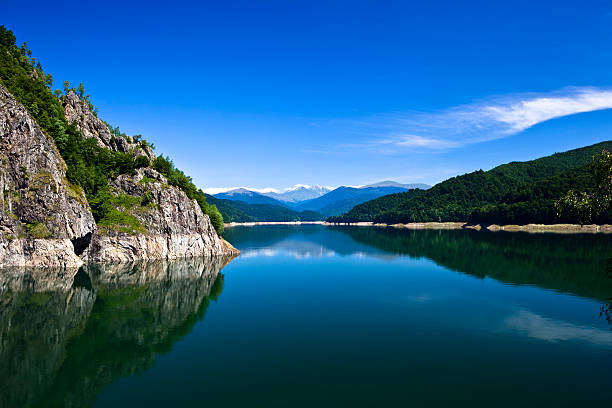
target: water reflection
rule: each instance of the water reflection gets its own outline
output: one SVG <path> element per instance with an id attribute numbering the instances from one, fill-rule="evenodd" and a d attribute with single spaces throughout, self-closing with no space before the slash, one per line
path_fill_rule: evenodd
<path id="1" fill-rule="evenodd" d="M 42 393 L 58 370 L 66 356 L 65 346 L 68 339 L 81 333 L 94 304 L 96 298 L 94 291 L 83 282 L 82 271 L 71 270 L 10 268 L 3 270 L 0 276 L 0 407 L 23 407 L 30 406 L 35 398 Z"/>
<path id="2" fill-rule="evenodd" d="M 470 401 L 479 393 L 506 399 L 511 406 L 525 403 L 527 397 L 507 390 L 506 385 L 531 384 L 529 399 L 532 405 L 540 401 L 563 403 L 568 396 L 554 394 L 559 388 L 575 390 L 572 397 L 600 400 L 594 392 L 608 380 L 612 337 L 604 320 L 597 320 L 599 309 L 612 295 L 612 281 L 607 274 L 608 257 L 612 254 L 612 235 L 539 235 L 461 231 L 417 231 L 371 228 L 307 226 L 302 227 L 268 226 L 228 229 L 227 238 L 242 251 L 242 258 L 231 265 L 223 300 L 199 329 L 193 330 L 224 287 L 224 276 L 219 272 L 227 260 L 222 258 L 96 266 L 75 270 L 8 269 L 0 272 L 0 407 L 113 405 L 188 406 L 208 402 L 214 406 L 244 406 L 255 400 L 270 406 L 294 405 L 299 394 L 304 406 L 327 405 L 342 406 L 350 400 L 372 406 L 381 400 L 410 402 L 410 397 L 422 395 L 413 405 L 428 405 L 430 395 L 439 395 L 445 406 L 456 401 Z M 456 387 L 451 394 L 438 393 L 440 386 Z M 173 348 L 172 356 L 156 359 Z"/>
<path id="3" fill-rule="evenodd" d="M 138 373 L 150 368 L 156 355 L 169 351 L 175 342 L 190 332 L 196 322 L 203 318 L 210 300 L 216 300 L 223 288 L 223 275 L 218 272 L 228 262 L 228 258 L 200 258 L 167 262 L 148 262 L 83 268 L 77 271 L 49 269 L 11 269 L 0 272 L 0 407 L 53 406 L 89 406 L 94 400 L 98 392 L 122 376 Z"/>
<path id="4" fill-rule="evenodd" d="M 413 258 L 427 258 L 446 268 L 481 278 L 489 277 L 505 283 L 517 285 L 531 285 L 599 300 L 608 300 L 612 294 L 612 280 L 605 274 L 612 251 L 612 234 L 538 234 L 476 231 L 468 230 L 410 230 L 402 229 L 340 226 L 334 227 L 308 226 L 297 227 L 275 226 L 260 227 L 234 227 L 227 230 L 227 238 L 241 249 L 243 254 L 260 255 L 267 251 L 273 254 L 283 253 L 299 258 L 310 256 L 323 256 L 330 253 L 345 256 L 365 256 L 383 258 L 406 256 Z M 303 248 L 312 248 L 317 246 L 323 247 L 316 251 L 304 251 Z"/>

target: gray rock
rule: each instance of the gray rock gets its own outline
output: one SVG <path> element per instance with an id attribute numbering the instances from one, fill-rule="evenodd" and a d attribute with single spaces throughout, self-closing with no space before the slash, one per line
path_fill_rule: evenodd
<path id="1" fill-rule="evenodd" d="M 133 175 L 122 175 L 111 183 L 113 194 L 121 198 L 127 198 L 127 204 L 117 204 L 117 210 L 129 217 L 131 225 L 110 225 L 106 223 L 98 229 L 82 189 L 68 182 L 65 171 L 66 167 L 51 139 L 43 133 L 31 116 L 5 89 L 0 87 L 0 266 L 61 266 L 65 268 L 78 267 L 86 260 L 90 262 L 122 262 L 139 260 L 170 259 L 223 255 L 237 255 L 238 251 L 218 236 L 209 219 L 194 200 L 190 200 L 180 189 L 169 185 L 162 175 L 150 168 L 141 168 Z M 95 138 L 100 146 L 117 151 L 132 152 L 154 159 L 152 149 L 129 140 L 114 137 L 103 122 L 91 112 L 88 105 L 71 92 L 63 98 L 66 118 L 77 125 L 85 136 Z"/>
<path id="2" fill-rule="evenodd" d="M 53 141 L 46 136 L 24 108 L 0 85 L 0 266 L 12 265 L 19 266 L 49 266 L 53 265 L 78 266 L 83 262 L 75 255 L 72 240 L 77 240 L 91 234 L 95 228 L 95 222 L 85 197 L 81 189 L 70 184 L 66 178 L 65 170 L 66 166 L 59 154 Z"/>
<path id="3" fill-rule="evenodd" d="M 136 142 L 131 138 L 115 137 L 110 131 L 104 122 L 91 112 L 90 108 L 86 102 L 81 100 L 73 90 L 62 97 L 62 103 L 66 120 L 71 123 L 74 123 L 86 138 L 95 138 L 99 146 L 108 149 L 125 153 L 132 152 L 137 156 L 144 156 L 152 160 L 156 159 L 151 147 L 143 145 L 142 143 Z"/>
<path id="4" fill-rule="evenodd" d="M 88 262 L 126 262 L 142 259 L 148 260 L 157 259 L 173 259 L 205 256 L 228 255 L 236 255 L 238 251 L 227 242 L 223 243 L 212 226 L 208 215 L 204 214 L 195 200 L 191 200 L 178 188 L 168 185 L 162 175 L 150 168 L 137 169 L 134 176 L 122 175 L 112 182 L 113 195 L 124 197 L 123 202 L 137 202 L 132 205 L 121 206 L 116 209 L 135 219 L 139 228 L 126 232 L 126 225 L 105 226 L 93 235 L 87 254 Z"/>

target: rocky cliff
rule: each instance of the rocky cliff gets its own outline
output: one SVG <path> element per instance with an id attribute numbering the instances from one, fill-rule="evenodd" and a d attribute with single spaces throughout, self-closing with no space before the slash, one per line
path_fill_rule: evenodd
<path id="1" fill-rule="evenodd" d="M 162 175 L 150 168 L 140 168 L 132 175 L 122 175 L 111 182 L 112 203 L 117 219 L 95 221 L 86 198 L 80 187 L 71 184 L 66 178 L 66 167 L 54 143 L 39 127 L 23 106 L 0 85 L 0 266 L 46 266 L 79 267 L 84 261 L 95 262 L 121 262 L 142 259 L 173 259 L 189 257 L 231 254 L 236 255 L 238 251 L 218 236 L 210 221 L 197 204 L 176 187 L 169 185 Z M 95 138 L 99 146 L 112 150 L 144 156 L 151 161 L 155 159 L 152 149 L 145 143 L 136 141 L 128 136 L 117 137 L 111 133 L 105 123 L 92 113 L 88 104 L 80 100 L 74 92 L 70 92 L 61 98 L 66 119 L 77 126 L 85 137 Z"/>
<path id="2" fill-rule="evenodd" d="M 171 259 L 200 256 L 232 254 L 238 252 L 230 245 L 223 242 L 214 229 L 208 216 L 204 214 L 195 200 L 191 200 L 179 189 L 169 185 L 162 175 L 150 168 L 141 168 L 136 171 L 135 175 L 122 175 L 112 182 L 112 192 L 116 198 L 114 202 L 120 212 L 133 219 L 128 228 L 123 224 L 103 226 L 93 235 L 91 243 L 86 255 L 90 262 L 123 262 L 141 259 Z"/>
<path id="3" fill-rule="evenodd" d="M 46 266 L 50 265 L 79 266 L 82 262 L 75 253 L 73 243 L 90 235 L 95 230 L 95 222 L 83 193 L 81 189 L 69 183 L 65 175 L 65 165 L 51 139 L 45 135 L 23 106 L 22 106 L 0 85 L 0 266 L 10 265 L 25 266 Z"/>
<path id="4" fill-rule="evenodd" d="M 144 143 L 134 141 L 130 136 L 116 136 L 112 134 L 105 123 L 92 112 L 87 102 L 81 100 L 74 91 L 70 91 L 65 95 L 61 99 L 65 117 L 68 122 L 74 123 L 86 138 L 95 138 L 99 146 L 105 148 L 126 153 L 132 152 L 137 156 L 144 156 L 152 160 L 155 158 L 152 148 Z"/>

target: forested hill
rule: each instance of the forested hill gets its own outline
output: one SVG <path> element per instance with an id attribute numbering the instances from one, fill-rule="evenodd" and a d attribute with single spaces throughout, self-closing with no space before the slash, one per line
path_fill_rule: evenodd
<path id="1" fill-rule="evenodd" d="M 211 195 L 206 195 L 207 202 L 216 206 L 222 215 L 224 222 L 273 222 L 314 221 L 319 221 L 324 219 L 323 215 L 314 211 L 297 211 L 280 205 L 262 204 L 255 204 L 247 203 L 242 201 L 217 198 Z"/>
<path id="2" fill-rule="evenodd" d="M 408 192 L 388 195 L 356 206 L 346 214 L 329 218 L 329 222 L 359 222 L 368 221 L 384 223 L 399 223 L 441 221 L 468 221 L 476 223 L 517 224 L 535 223 L 578 222 L 569 215 L 560 219 L 556 214 L 554 203 L 571 189 L 589 192 L 596 188 L 595 181 L 590 171 L 590 165 L 594 156 L 605 150 L 612 150 L 612 141 L 605 141 L 597 144 L 525 162 L 513 162 L 499 166 L 489 171 L 477 171 L 448 179 L 427 190 L 412 190 Z M 594 220 L 598 222 L 609 222 L 611 215 L 607 214 L 607 220 Z"/>

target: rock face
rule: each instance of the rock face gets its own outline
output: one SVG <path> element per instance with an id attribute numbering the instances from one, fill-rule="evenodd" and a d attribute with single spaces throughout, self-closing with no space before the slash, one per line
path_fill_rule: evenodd
<path id="1" fill-rule="evenodd" d="M 207 215 L 203 214 L 197 202 L 191 200 L 179 189 L 169 185 L 162 175 L 150 168 L 138 169 L 134 176 L 126 175 L 120 176 L 111 183 L 114 196 L 126 199 L 122 205 L 118 205 L 116 210 L 133 218 L 132 225 L 128 228 L 124 225 L 104 225 L 92 236 L 91 243 L 85 254 L 87 261 L 94 263 L 160 259 L 172 259 L 216 255 L 236 255 L 240 252 L 217 235 Z M 65 116 L 68 121 L 77 125 L 85 137 L 95 138 L 100 146 L 116 151 L 127 152 L 145 156 L 152 161 L 155 157 L 151 148 L 134 141 L 112 135 L 106 124 L 92 113 L 88 104 L 80 100 L 74 92 L 70 92 L 62 98 Z"/>
<path id="2" fill-rule="evenodd" d="M 127 232 L 124 225 L 102 227 L 93 236 L 87 254 L 88 261 L 93 263 L 110 262 L 125 262 L 140 259 L 172 259 L 204 256 L 236 254 L 237 250 L 221 240 L 214 229 L 208 216 L 204 214 L 195 200 L 191 200 L 178 188 L 168 185 L 164 177 L 156 171 L 149 168 L 142 168 L 137 170 L 134 176 L 122 175 L 111 183 L 113 193 L 123 205 L 118 205 L 117 210 L 136 220 L 132 225 L 137 227 Z"/>
<path id="3" fill-rule="evenodd" d="M 114 203 L 118 220 L 110 220 L 97 227 L 83 191 L 66 180 L 65 165 L 51 139 L 44 134 L 30 114 L 0 85 L 0 266 L 44 266 L 79 267 L 85 260 L 89 262 L 121 262 L 138 260 L 171 259 L 218 255 L 236 255 L 238 251 L 218 236 L 209 219 L 194 200 L 190 200 L 180 189 L 169 185 L 162 175 L 150 168 L 141 168 L 133 175 L 122 175 L 111 183 L 112 192 L 117 199 Z M 101 147 L 147 157 L 152 161 L 155 157 L 148 145 L 112 135 L 106 125 L 90 111 L 88 104 L 80 100 L 73 91 L 62 98 L 66 118 L 77 125 L 85 137 L 95 138 Z"/>
<path id="4" fill-rule="evenodd" d="M 62 97 L 62 103 L 64 110 L 64 114 L 67 121 L 75 124 L 86 138 L 95 138 L 99 146 L 105 148 L 126 153 L 131 151 L 137 156 L 145 156 L 152 161 L 155 157 L 151 148 L 147 145 L 137 142 L 130 138 L 117 137 L 112 134 L 104 122 L 91 112 L 91 110 L 87 103 L 79 98 L 74 91 L 70 91 L 68 94 Z"/>
<path id="5" fill-rule="evenodd" d="M 67 267 L 78 266 L 83 262 L 75 253 L 72 241 L 77 241 L 89 236 L 95 230 L 95 222 L 83 192 L 69 183 L 65 176 L 65 164 L 61 158 L 52 140 L 42 132 L 34 120 L 6 89 L 0 85 L 0 267 L 8 265 L 21 266 L 42 266 L 59 265 Z"/>

